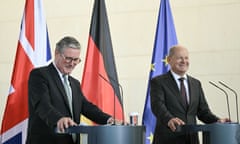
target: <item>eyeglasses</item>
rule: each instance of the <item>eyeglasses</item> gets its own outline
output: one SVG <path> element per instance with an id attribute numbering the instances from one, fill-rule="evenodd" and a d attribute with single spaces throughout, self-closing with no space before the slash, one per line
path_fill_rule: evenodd
<path id="1" fill-rule="evenodd" d="M 62 54 L 61 55 L 63 58 L 67 63 L 71 63 L 72 61 L 77 64 L 81 62 L 81 60 L 82 59 L 78 58 L 67 57 Z"/>

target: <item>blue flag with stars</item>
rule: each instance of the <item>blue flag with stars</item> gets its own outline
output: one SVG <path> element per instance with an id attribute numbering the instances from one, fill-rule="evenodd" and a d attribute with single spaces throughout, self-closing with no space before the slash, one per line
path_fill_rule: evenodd
<path id="1" fill-rule="evenodd" d="M 144 110 L 143 115 L 142 123 L 146 128 L 146 144 L 151 144 L 153 140 L 153 136 L 156 123 L 156 119 L 152 112 L 151 108 L 150 99 L 150 80 L 154 77 L 161 74 L 165 73 L 169 70 L 166 58 L 167 58 L 168 52 L 170 48 L 178 43 L 177 40 L 173 19 L 169 2 L 169 0 L 161 0 L 159 12 L 157 25 L 155 37 L 155 41 L 153 51 L 151 65 L 151 71 L 150 71 L 148 84 L 147 93 L 146 97 Z"/>

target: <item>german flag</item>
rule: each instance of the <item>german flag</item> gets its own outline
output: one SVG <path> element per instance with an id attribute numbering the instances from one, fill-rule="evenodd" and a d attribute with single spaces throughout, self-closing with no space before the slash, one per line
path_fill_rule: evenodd
<path id="1" fill-rule="evenodd" d="M 81 87 L 83 92 L 87 99 L 96 105 L 105 112 L 111 115 L 117 119 L 122 120 L 124 119 L 122 99 L 121 96 L 120 85 L 118 81 L 118 77 L 114 57 L 114 53 L 112 47 L 111 37 L 109 27 L 108 19 L 106 10 L 105 1 L 103 0 L 95 0 L 93 10 L 91 23 L 90 30 L 90 35 L 88 41 L 87 55 L 86 56 L 84 70 L 83 74 Z"/>

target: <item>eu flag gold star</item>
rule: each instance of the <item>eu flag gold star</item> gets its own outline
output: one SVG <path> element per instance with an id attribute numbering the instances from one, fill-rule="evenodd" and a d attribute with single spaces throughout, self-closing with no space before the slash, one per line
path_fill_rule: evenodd
<path id="1" fill-rule="evenodd" d="M 165 56 L 164 60 L 163 58 L 162 61 L 163 62 L 165 63 L 165 66 L 169 65 L 168 64 L 167 57 L 169 56 Z"/>
<path id="2" fill-rule="evenodd" d="M 149 137 L 146 138 L 150 140 L 150 144 L 152 144 L 153 140 L 153 136 L 154 137 L 152 133 L 153 132 L 151 132 Z"/>
<path id="3" fill-rule="evenodd" d="M 152 64 L 151 65 L 151 71 L 155 71 L 155 63 L 154 63 Z"/>

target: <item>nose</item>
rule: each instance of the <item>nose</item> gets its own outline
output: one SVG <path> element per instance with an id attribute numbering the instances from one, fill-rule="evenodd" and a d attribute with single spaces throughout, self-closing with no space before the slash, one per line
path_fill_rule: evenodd
<path id="1" fill-rule="evenodd" d="M 181 58 L 181 62 L 185 63 L 188 62 L 188 58 Z"/>
<path id="2" fill-rule="evenodd" d="M 72 60 L 69 64 L 72 66 L 77 65 L 75 64 L 77 63 Z"/>

